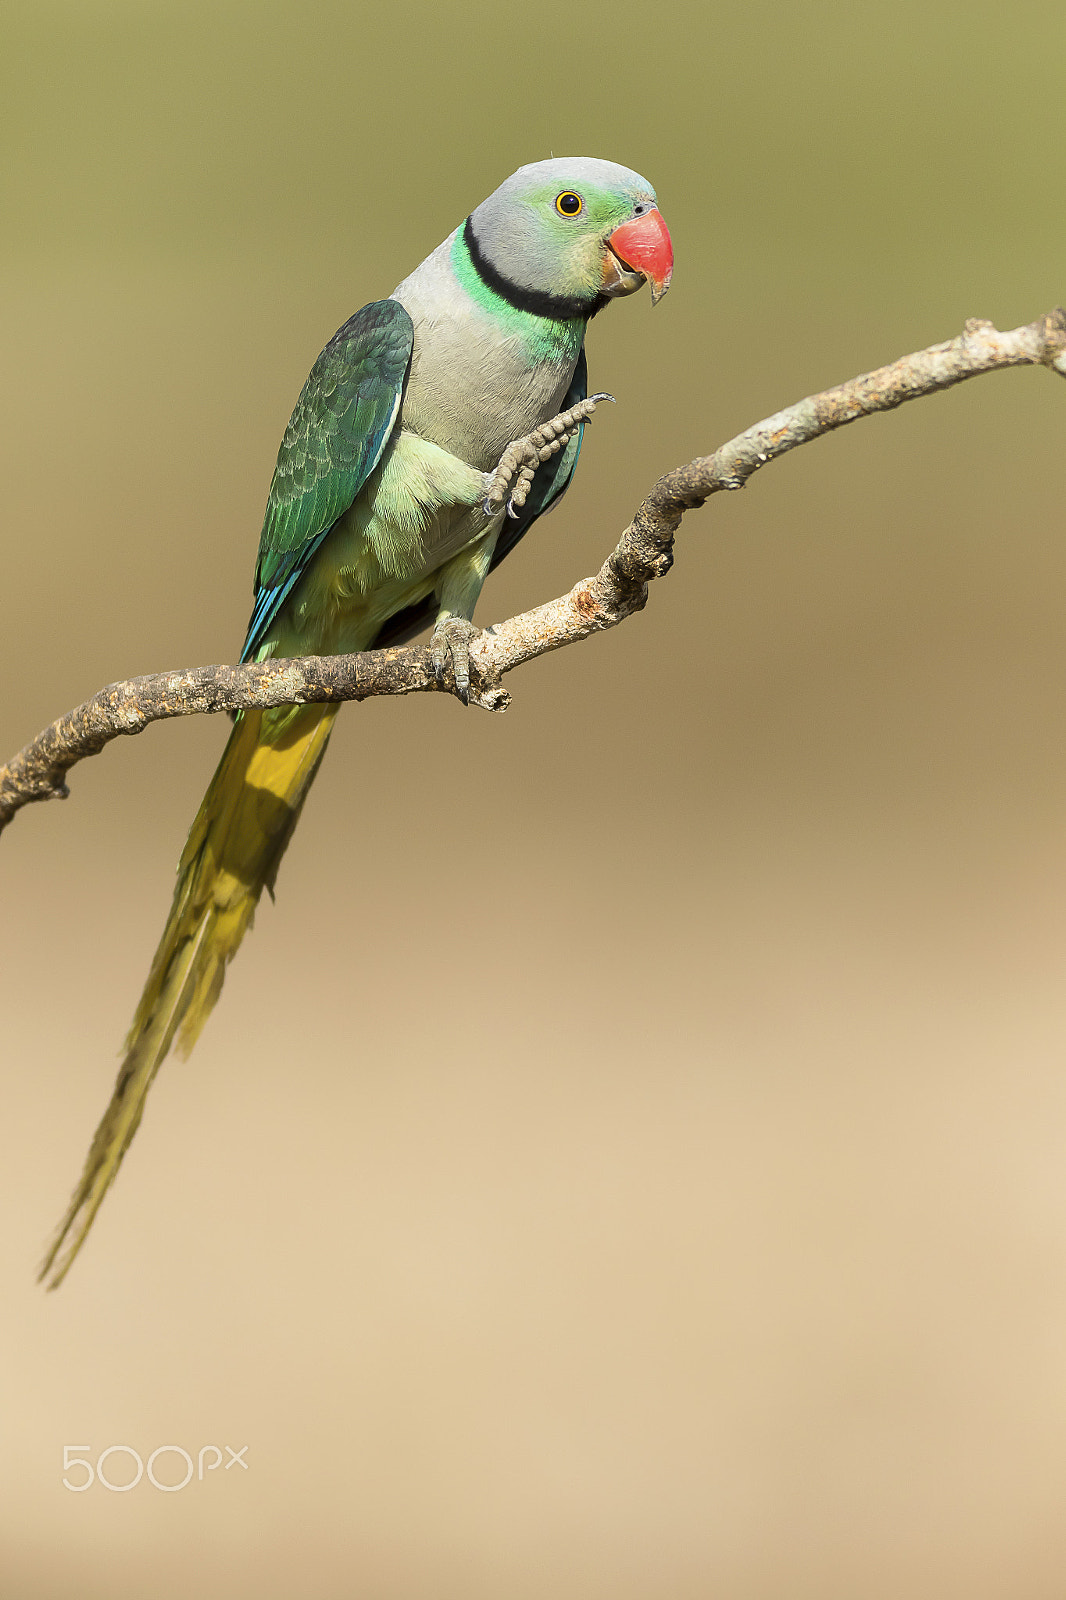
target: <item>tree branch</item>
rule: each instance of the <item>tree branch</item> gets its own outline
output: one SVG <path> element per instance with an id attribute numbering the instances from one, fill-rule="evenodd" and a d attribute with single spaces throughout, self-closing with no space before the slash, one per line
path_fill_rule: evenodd
<path id="1" fill-rule="evenodd" d="M 1044 365 L 1066 378 L 1066 311 L 1060 308 L 1023 327 L 1002 333 L 987 321 L 968 320 L 962 335 L 801 401 L 748 429 L 715 452 L 671 471 L 658 480 L 598 573 L 578 583 L 568 594 L 483 631 L 471 644 L 472 701 L 490 710 L 505 710 L 510 698 L 501 686 L 501 675 L 538 656 L 614 626 L 646 604 L 648 583 L 671 569 L 674 538 L 685 511 L 700 506 L 716 491 L 740 489 L 760 467 L 790 450 L 857 419 L 949 387 L 982 373 L 1020 365 Z M 405 647 L 338 656 L 277 660 L 239 666 L 212 666 L 161 673 L 109 685 L 47 728 L 0 770 L 0 830 L 25 803 L 67 796 L 65 774 L 79 760 L 98 753 L 118 735 L 139 733 L 151 722 L 184 715 L 434 691 L 455 692 L 450 670 L 443 684 L 436 679 L 427 647 Z"/>

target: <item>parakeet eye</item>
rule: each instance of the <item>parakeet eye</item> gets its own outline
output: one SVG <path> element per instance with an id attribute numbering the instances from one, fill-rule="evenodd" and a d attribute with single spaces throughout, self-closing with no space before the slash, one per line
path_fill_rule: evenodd
<path id="1" fill-rule="evenodd" d="M 582 209 L 583 203 L 581 197 L 575 193 L 567 191 L 560 194 L 557 198 L 555 203 L 557 211 L 562 215 L 570 217 L 577 215 Z"/>

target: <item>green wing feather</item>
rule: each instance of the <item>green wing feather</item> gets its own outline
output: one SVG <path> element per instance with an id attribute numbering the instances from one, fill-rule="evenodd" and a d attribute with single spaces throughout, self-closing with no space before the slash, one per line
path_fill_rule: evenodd
<path id="1" fill-rule="evenodd" d="M 413 343 L 413 326 L 408 312 L 394 299 L 366 305 L 340 328 L 318 357 L 293 411 L 280 448 L 266 508 L 255 578 L 255 603 L 241 660 L 252 660 L 265 641 L 278 612 L 337 520 L 351 505 L 380 460 L 397 419 Z"/>

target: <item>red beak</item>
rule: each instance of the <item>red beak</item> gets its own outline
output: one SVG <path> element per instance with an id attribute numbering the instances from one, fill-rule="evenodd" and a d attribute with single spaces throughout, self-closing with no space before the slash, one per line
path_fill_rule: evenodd
<path id="1" fill-rule="evenodd" d="M 672 277 L 673 263 L 672 243 L 666 223 L 657 209 L 652 209 L 624 223 L 614 230 L 607 241 L 610 248 L 624 265 L 646 277 L 651 285 L 653 306 L 666 293 Z"/>

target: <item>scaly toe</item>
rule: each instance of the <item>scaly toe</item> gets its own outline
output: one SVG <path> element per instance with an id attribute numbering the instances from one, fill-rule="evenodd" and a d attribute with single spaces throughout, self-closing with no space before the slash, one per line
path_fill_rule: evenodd
<path id="1" fill-rule="evenodd" d="M 450 659 L 457 694 L 464 704 L 469 704 L 470 682 L 469 647 L 480 631 L 474 624 L 459 617 L 449 616 L 438 620 L 430 640 L 430 656 L 437 682 L 444 683 L 447 666 Z"/>

